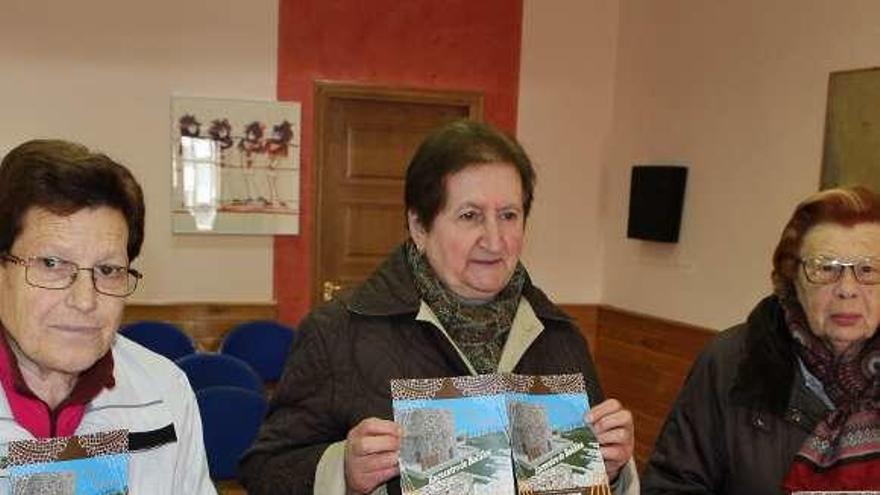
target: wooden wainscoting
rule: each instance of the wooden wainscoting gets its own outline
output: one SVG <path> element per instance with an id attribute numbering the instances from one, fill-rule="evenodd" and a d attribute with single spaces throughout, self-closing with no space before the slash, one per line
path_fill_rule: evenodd
<path id="1" fill-rule="evenodd" d="M 606 394 L 623 402 L 633 412 L 636 434 L 635 457 L 640 469 L 644 467 L 652 451 L 656 438 L 694 360 L 702 349 L 717 333 L 712 330 L 606 306 L 601 306 L 598 312 L 596 355 L 598 372 Z"/>
<path id="2" fill-rule="evenodd" d="M 188 333 L 195 341 L 198 349 L 204 351 L 216 351 L 224 335 L 236 324 L 248 321 L 268 319 L 273 320 L 277 318 L 278 311 L 275 303 L 258 304 L 254 303 L 172 303 L 168 304 L 128 304 L 125 309 L 122 324 L 143 320 L 160 320 L 175 324 Z"/>
<path id="3" fill-rule="evenodd" d="M 640 469 L 646 464 L 660 429 L 696 356 L 716 333 L 708 329 L 602 305 L 582 304 L 560 304 L 561 308 L 576 320 L 589 345 L 606 396 L 620 400 L 634 415 L 636 437 L 635 456 Z"/>

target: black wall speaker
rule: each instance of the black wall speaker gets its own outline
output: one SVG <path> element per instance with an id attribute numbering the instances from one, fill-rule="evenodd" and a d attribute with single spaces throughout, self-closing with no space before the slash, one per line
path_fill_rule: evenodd
<path id="1" fill-rule="evenodd" d="M 687 167 L 681 166 L 636 165 L 632 167 L 627 237 L 645 240 L 674 243 L 678 241 L 682 214 L 687 173 Z"/>

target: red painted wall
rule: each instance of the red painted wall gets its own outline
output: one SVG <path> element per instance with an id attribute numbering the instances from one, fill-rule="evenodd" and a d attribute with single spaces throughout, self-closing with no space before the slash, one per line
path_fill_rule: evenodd
<path id="1" fill-rule="evenodd" d="M 313 222 L 314 80 L 350 81 L 395 86 L 482 91 L 485 95 L 484 116 L 487 121 L 514 133 L 516 125 L 522 10 L 522 0 L 279 0 L 278 99 L 302 102 L 301 177 L 301 216 L 299 236 L 277 236 L 274 243 L 274 293 L 278 303 L 280 320 L 295 324 L 311 307 L 311 255 L 314 227 Z"/>

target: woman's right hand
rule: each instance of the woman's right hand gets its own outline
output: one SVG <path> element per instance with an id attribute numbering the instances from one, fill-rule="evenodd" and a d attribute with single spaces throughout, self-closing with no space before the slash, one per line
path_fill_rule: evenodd
<path id="1" fill-rule="evenodd" d="M 350 493 L 365 494 L 370 493 L 385 482 L 399 474 L 399 468 L 398 461 L 402 429 L 394 422 L 377 418 L 366 418 L 348 432 L 345 453 L 345 474 L 347 487 Z"/>

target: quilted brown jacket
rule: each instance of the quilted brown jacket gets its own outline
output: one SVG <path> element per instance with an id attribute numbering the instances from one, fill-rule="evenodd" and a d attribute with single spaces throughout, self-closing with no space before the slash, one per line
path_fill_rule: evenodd
<path id="1" fill-rule="evenodd" d="M 421 306 L 402 248 L 398 249 L 367 281 L 350 294 L 314 310 L 301 323 L 284 372 L 255 445 L 244 455 L 241 465 L 242 481 L 251 495 L 276 494 L 312 494 L 317 464 L 328 445 L 345 439 L 349 430 L 368 417 L 392 419 L 390 380 L 396 378 L 432 378 L 470 374 L 469 367 L 451 343 L 435 325 L 415 319 Z M 513 372 L 525 374 L 552 374 L 580 372 L 584 374 L 591 403 L 597 404 L 604 399 L 585 341 L 571 319 L 550 302 L 544 294 L 527 280 L 522 293 L 544 327 L 515 364 Z M 387 485 L 389 493 L 400 493 L 395 479 Z"/>

